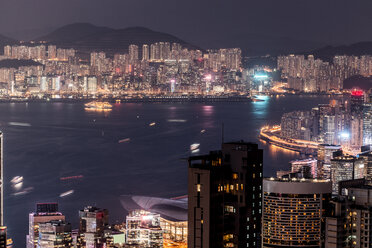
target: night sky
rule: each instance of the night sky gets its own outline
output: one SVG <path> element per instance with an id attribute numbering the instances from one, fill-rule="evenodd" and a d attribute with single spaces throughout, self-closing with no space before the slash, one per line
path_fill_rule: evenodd
<path id="1" fill-rule="evenodd" d="M 212 0 L 82 0 L 0 0 L 0 33 L 16 38 L 27 38 L 44 34 L 58 27 L 75 22 L 88 22 L 93 24 L 117 28 L 122 28 L 132 26 L 144 26 L 159 31 L 171 33 L 183 39 L 203 46 L 211 42 L 224 44 L 234 39 L 240 39 L 246 37 L 266 37 L 267 39 L 281 37 L 323 44 L 349 44 L 355 42 L 372 40 L 371 26 L 372 22 L 372 1 L 367 0 Z"/>

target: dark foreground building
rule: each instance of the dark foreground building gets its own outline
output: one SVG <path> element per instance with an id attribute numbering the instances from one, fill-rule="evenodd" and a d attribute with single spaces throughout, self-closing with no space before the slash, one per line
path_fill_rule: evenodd
<path id="1" fill-rule="evenodd" d="M 189 157 L 188 182 L 188 247 L 193 248 L 246 247 L 260 247 L 262 195 L 263 151 L 259 149 L 257 144 L 248 143 L 242 141 L 222 144 L 222 150 L 210 152 L 209 155 Z"/>

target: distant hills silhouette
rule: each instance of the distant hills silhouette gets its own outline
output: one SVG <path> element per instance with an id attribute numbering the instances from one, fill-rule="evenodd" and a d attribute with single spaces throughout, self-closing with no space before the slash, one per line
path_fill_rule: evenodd
<path id="1" fill-rule="evenodd" d="M 46 35 L 33 39 L 36 42 L 43 41 L 64 48 L 74 48 L 78 50 L 80 54 L 88 55 L 91 51 L 103 51 L 110 55 L 127 52 L 129 44 L 135 44 L 140 46 L 157 42 L 174 42 L 179 43 L 185 47 L 191 49 L 199 49 L 218 48 L 227 48 L 233 46 L 242 48 L 243 55 L 252 56 L 262 56 L 268 54 L 272 56 L 283 55 L 293 53 L 306 55 L 311 54 L 318 58 L 329 60 L 336 55 L 361 55 L 368 54 L 372 55 L 372 41 L 361 42 L 349 45 L 335 46 L 325 46 L 320 43 L 314 43 L 306 41 L 295 40 L 283 37 L 277 37 L 243 34 L 236 37 L 231 37 L 231 41 L 228 45 L 224 44 L 223 40 L 219 41 L 212 40 L 203 44 L 204 46 L 200 47 L 196 44 L 192 44 L 173 35 L 166 33 L 156 31 L 143 27 L 132 27 L 120 29 L 109 28 L 86 23 L 74 23 L 58 28 Z M 0 35 L 0 53 L 4 53 L 2 47 L 7 44 L 15 44 L 19 41 L 8 37 Z"/>

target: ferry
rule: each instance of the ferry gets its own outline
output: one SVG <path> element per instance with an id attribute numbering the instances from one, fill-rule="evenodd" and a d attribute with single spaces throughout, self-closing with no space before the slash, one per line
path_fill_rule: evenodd
<path id="1" fill-rule="evenodd" d="M 93 102 L 86 103 L 85 106 L 86 109 L 97 110 L 110 110 L 112 109 L 112 105 L 108 102 L 92 101 Z"/>
<path id="2" fill-rule="evenodd" d="M 74 190 L 70 190 L 68 191 L 67 191 L 63 193 L 60 194 L 61 199 L 62 198 L 65 197 L 74 193 Z"/>
<path id="3" fill-rule="evenodd" d="M 11 181 L 11 183 L 16 184 L 23 182 L 23 176 L 15 176 Z"/>
<path id="4" fill-rule="evenodd" d="M 199 149 L 200 145 L 199 143 L 193 143 L 195 144 L 191 144 L 190 147 L 190 151 L 195 151 Z"/>

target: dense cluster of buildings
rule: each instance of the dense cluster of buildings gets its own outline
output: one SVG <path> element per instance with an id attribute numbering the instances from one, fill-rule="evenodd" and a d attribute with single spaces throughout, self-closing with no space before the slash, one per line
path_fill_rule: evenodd
<path id="1" fill-rule="evenodd" d="M 351 93 L 339 98 L 331 100 L 329 104 L 320 104 L 309 111 L 297 111 L 286 113 L 282 116 L 281 123 L 281 136 L 285 138 L 312 141 L 325 144 L 341 145 L 346 150 L 358 152 L 363 145 L 368 145 L 372 143 L 372 101 L 371 92 L 365 92 L 361 90 L 353 90 Z"/>
<path id="2" fill-rule="evenodd" d="M 144 44 L 140 47 L 136 45 L 130 45 L 126 54 L 116 54 L 110 56 L 104 52 L 92 52 L 89 59 L 82 59 L 77 50 L 58 48 L 54 45 L 8 45 L 4 47 L 4 54 L 0 59 L 23 60 L 31 60 L 38 63 L 30 64 L 21 64 L 17 66 L 6 66 L 0 69 L 0 96 L 22 96 L 42 98 L 46 95 L 90 96 L 99 95 L 112 95 L 116 96 L 136 94 L 217 94 L 235 92 L 247 90 L 241 80 L 241 50 L 237 48 L 201 51 L 202 50 L 190 50 L 177 43 L 157 42 L 153 44 Z"/>
<path id="3" fill-rule="evenodd" d="M 333 91 L 337 92 L 343 89 L 343 81 L 348 78 L 354 75 L 359 75 L 367 77 L 372 75 L 372 56 L 367 55 L 358 57 L 359 56 L 335 56 L 331 62 L 327 62 L 320 59 L 315 59 L 313 55 L 306 56 L 302 55 L 289 55 L 287 56 L 282 56 L 278 57 L 277 69 L 282 70 L 282 76 L 288 80 L 288 87 L 299 92 L 329 92 Z"/>
<path id="4" fill-rule="evenodd" d="M 109 210 L 88 206 L 79 211 L 79 225 L 77 229 L 73 228 L 64 214 L 59 211 L 57 203 L 41 203 L 36 205 L 35 211 L 29 214 L 29 231 L 27 237 L 27 247 L 87 247 L 91 248 L 118 247 L 148 248 L 153 247 L 271 247 L 371 247 L 372 226 L 372 153 L 371 146 L 365 146 L 359 156 L 352 156 L 343 152 L 340 146 L 332 145 L 320 145 L 317 157 L 295 160 L 290 162 L 290 169 L 286 171 L 278 171 L 276 178 L 263 178 L 263 150 L 259 149 L 257 144 L 240 141 L 221 144 L 223 149 L 204 155 L 193 156 L 188 159 L 188 196 L 172 199 L 138 196 L 122 196 L 121 203 L 128 213 L 125 223 L 109 225 Z M 0 227 L 0 247 L 11 247 L 6 236 L 6 227 Z"/>

